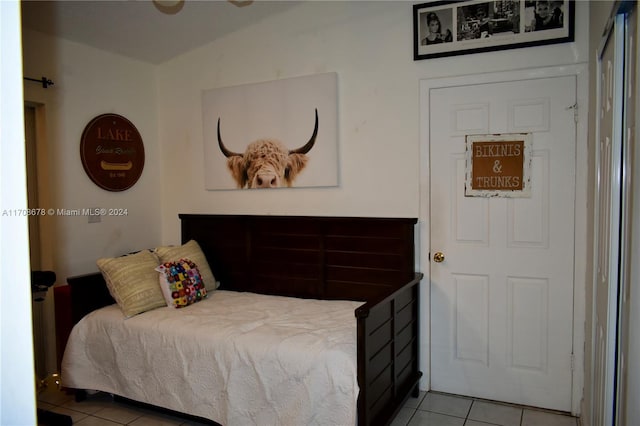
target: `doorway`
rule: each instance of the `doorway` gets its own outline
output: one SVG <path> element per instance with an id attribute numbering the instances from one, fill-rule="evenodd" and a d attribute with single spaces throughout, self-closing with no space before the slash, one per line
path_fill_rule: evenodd
<path id="1" fill-rule="evenodd" d="M 54 265 L 52 246 L 53 236 L 52 217 L 47 214 L 47 209 L 51 206 L 48 167 L 48 155 L 45 122 L 45 105 L 26 102 L 24 106 L 26 170 L 27 174 L 27 205 L 30 210 L 37 213 L 28 215 L 30 263 L 31 270 L 55 270 Z M 42 301 L 33 300 L 32 305 L 35 371 L 37 380 L 43 380 L 57 369 L 53 291 L 51 289 Z"/>
<path id="2" fill-rule="evenodd" d="M 38 197 L 38 179 L 36 133 L 36 108 L 33 106 L 26 105 L 24 109 L 25 129 L 27 184 L 27 205 L 30 210 L 40 208 Z M 40 215 L 29 215 L 28 218 L 30 255 L 30 264 L 31 270 L 41 270 L 40 247 Z"/>

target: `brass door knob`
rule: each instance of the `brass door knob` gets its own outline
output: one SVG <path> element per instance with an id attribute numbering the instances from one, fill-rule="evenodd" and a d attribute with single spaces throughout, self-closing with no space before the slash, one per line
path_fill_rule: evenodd
<path id="1" fill-rule="evenodd" d="M 441 252 L 436 252 L 433 257 L 433 259 L 436 263 L 440 263 L 444 261 L 445 259 L 445 257 L 443 253 Z"/>

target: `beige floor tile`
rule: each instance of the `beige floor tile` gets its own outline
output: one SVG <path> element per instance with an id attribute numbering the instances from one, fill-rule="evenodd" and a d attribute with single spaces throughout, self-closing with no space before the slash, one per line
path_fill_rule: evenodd
<path id="1" fill-rule="evenodd" d="M 523 415 L 522 426 L 577 426 L 577 419 L 571 416 L 552 413 L 527 409 L 525 409 Z"/>
<path id="2" fill-rule="evenodd" d="M 474 401 L 470 410 L 468 418 L 470 419 L 502 426 L 519 426 L 521 421 L 522 413 L 522 409 L 514 406 L 500 404 L 482 401 Z"/>
<path id="3" fill-rule="evenodd" d="M 43 390 L 36 395 L 37 401 L 42 402 L 46 402 L 55 405 L 61 405 L 73 399 L 73 397 L 59 390 L 55 387 L 48 387 Z"/>
<path id="4" fill-rule="evenodd" d="M 437 413 L 426 411 L 417 410 L 414 415 L 409 422 L 409 426 L 463 426 L 466 419 L 455 417 L 449 416 Z"/>
<path id="5" fill-rule="evenodd" d="M 428 393 L 424 391 L 420 391 L 419 394 L 420 395 L 416 398 L 412 397 L 409 397 L 404 406 L 404 407 L 408 408 L 412 408 L 414 409 L 418 407 L 423 400 L 427 394 Z"/>
<path id="6" fill-rule="evenodd" d="M 89 415 L 88 414 L 81 412 L 69 409 L 62 406 L 60 406 L 50 409 L 50 411 L 55 413 L 67 415 L 71 417 L 73 424 L 74 424 L 87 417 Z"/>
<path id="7" fill-rule="evenodd" d="M 412 408 L 408 408 L 404 407 L 406 408 L 402 408 L 396 417 L 392 422 L 390 426 L 407 426 L 411 418 L 414 414 L 416 409 Z"/>
<path id="8" fill-rule="evenodd" d="M 464 426 L 496 426 L 489 423 L 482 422 L 474 420 L 466 420 L 466 423 L 465 421 Z"/>
<path id="9" fill-rule="evenodd" d="M 93 414 L 94 416 L 105 419 L 110 420 L 122 424 L 127 424 L 141 417 L 142 413 L 138 410 L 124 406 L 115 404 L 113 405 L 102 409 Z"/>
<path id="10" fill-rule="evenodd" d="M 121 426 L 120 424 L 109 420 L 96 417 L 92 416 L 88 416 L 77 423 L 77 426 Z M 73 425 L 76 426 L 76 424 Z"/>
<path id="11" fill-rule="evenodd" d="M 159 415 L 153 414 L 145 414 L 137 419 L 130 423 L 129 422 L 129 426 L 177 426 L 182 425 L 184 421 L 180 419 L 173 417 Z"/>
<path id="12" fill-rule="evenodd" d="M 88 414 L 94 414 L 99 411 L 103 409 L 111 407 L 115 404 L 113 400 L 109 395 L 105 394 L 100 394 L 100 396 L 95 396 L 90 397 L 83 401 L 77 402 L 73 399 L 61 405 L 64 407 L 76 411 L 82 412 Z"/>
<path id="13" fill-rule="evenodd" d="M 424 399 L 418 408 L 420 410 L 429 411 L 452 416 L 466 418 L 468 414 L 473 401 L 468 398 L 429 392 Z"/>

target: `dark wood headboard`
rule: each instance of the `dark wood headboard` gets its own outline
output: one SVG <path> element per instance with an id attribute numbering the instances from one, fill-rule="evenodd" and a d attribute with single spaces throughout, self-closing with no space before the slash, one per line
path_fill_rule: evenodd
<path id="1" fill-rule="evenodd" d="M 194 239 L 199 243 L 217 280 L 221 282 L 222 289 L 323 299 L 367 300 L 403 285 L 414 278 L 415 266 L 414 226 L 418 220 L 414 218 L 320 217 L 298 216 L 200 215 L 180 214 L 182 243 Z"/>
<path id="2" fill-rule="evenodd" d="M 413 218 L 320 217 L 286 216 L 210 215 L 180 214 L 182 243 L 194 239 L 199 243 L 217 280 L 221 282 L 222 289 L 309 298 L 360 300 L 366 301 L 398 288 L 415 278 L 414 229 L 417 219 Z M 108 291 L 102 275 L 98 272 L 67 278 L 67 282 L 72 289 L 70 301 L 74 324 L 89 312 L 115 302 Z"/>

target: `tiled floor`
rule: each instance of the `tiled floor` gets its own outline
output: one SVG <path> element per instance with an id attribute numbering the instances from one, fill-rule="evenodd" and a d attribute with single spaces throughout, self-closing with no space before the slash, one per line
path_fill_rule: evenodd
<path id="1" fill-rule="evenodd" d="M 121 425 L 144 426 L 200 426 L 209 425 L 212 423 L 201 422 L 181 416 L 167 414 L 154 410 L 135 406 L 114 400 L 109 394 L 99 393 L 88 395 L 87 399 L 81 402 L 75 402 L 74 396 L 59 390 L 55 383 L 49 383 L 47 387 L 40 391 L 37 396 L 37 402 L 38 408 L 57 413 L 71 416 L 74 425 L 83 426 L 117 426 Z"/>
<path id="2" fill-rule="evenodd" d="M 410 398 L 391 426 L 490 426 L 494 425 L 507 426 L 580 426 L 578 419 L 565 415 L 506 404 L 501 404 L 480 400 L 431 392 L 421 392 L 419 398 Z M 108 394 L 100 393 L 88 396 L 84 402 L 75 402 L 73 396 L 59 390 L 54 382 L 38 393 L 38 407 L 54 412 L 71 416 L 74 425 L 85 426 L 116 426 L 121 425 L 144 426 L 173 426 L 182 425 L 200 426 L 207 424 L 178 416 L 161 413 L 150 409 L 137 407 L 113 400 Z"/>
<path id="3" fill-rule="evenodd" d="M 504 404 L 451 395 L 432 392 L 420 392 L 419 398 L 410 398 L 392 424 L 392 426 L 491 426 L 495 425 L 506 426 L 580 426 L 579 419 L 567 415 L 508 404 Z"/>

